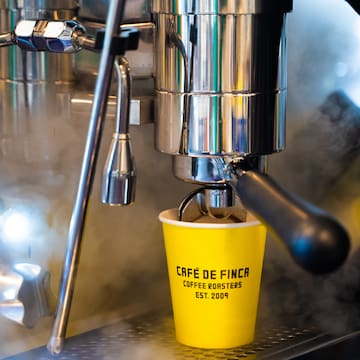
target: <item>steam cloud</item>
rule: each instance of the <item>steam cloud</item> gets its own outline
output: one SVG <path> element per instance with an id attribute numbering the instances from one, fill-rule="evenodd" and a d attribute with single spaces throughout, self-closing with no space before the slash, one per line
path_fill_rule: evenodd
<path id="1" fill-rule="evenodd" d="M 360 276 L 359 264 L 360 256 L 359 248 L 360 236 L 359 228 L 360 214 L 356 206 L 360 194 L 359 185 L 359 145 L 360 113 L 358 105 L 358 89 L 360 82 L 360 73 L 357 60 L 360 54 L 359 39 L 356 34 L 360 24 L 360 19 L 346 3 L 337 0 L 312 2 L 308 1 L 294 2 L 294 11 L 289 17 L 289 99 L 287 148 L 285 153 L 271 157 L 271 171 L 274 177 L 294 192 L 326 209 L 341 221 L 350 233 L 352 244 L 352 252 L 346 264 L 337 272 L 328 276 L 314 277 L 298 268 L 289 257 L 285 260 L 283 253 L 273 240 L 269 238 L 263 275 L 263 287 L 260 310 L 260 319 L 264 322 L 276 323 L 280 319 L 292 319 L 300 325 L 306 327 L 310 324 L 318 326 L 322 331 L 337 334 L 360 328 L 359 300 Z M 303 32 L 302 24 L 305 20 L 310 26 Z M 340 14 L 342 20 L 338 21 Z"/>

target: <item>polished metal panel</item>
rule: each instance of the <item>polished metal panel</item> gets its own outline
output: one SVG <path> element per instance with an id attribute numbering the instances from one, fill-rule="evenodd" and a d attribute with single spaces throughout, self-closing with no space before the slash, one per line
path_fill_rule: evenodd
<path id="1" fill-rule="evenodd" d="M 272 11 L 265 11 L 264 1 L 248 1 L 243 3 L 244 8 L 237 8 L 238 2 L 210 2 L 166 1 L 154 1 L 156 31 L 156 47 L 155 51 L 156 69 L 157 111 L 156 117 L 156 145 L 159 151 L 171 154 L 185 154 L 190 156 L 268 154 L 283 150 L 285 143 L 286 57 L 285 10 L 278 6 Z"/>
<path id="2" fill-rule="evenodd" d="M 20 14 L 21 18 L 28 19 L 44 19 L 48 18 L 55 19 L 68 19 L 73 17 L 77 10 L 78 6 L 78 1 L 74 0 L 25 0 L 21 1 L 13 0 L 6 1 L 0 2 L 0 9 L 6 9 L 12 12 L 16 12 Z"/>
<path id="3" fill-rule="evenodd" d="M 90 19 L 101 22 L 104 22 L 106 17 L 107 11 L 109 6 L 110 0 L 80 0 L 80 4 L 79 15 L 82 18 Z M 125 10 L 124 18 L 125 22 L 132 19 L 141 20 L 150 20 L 149 4 L 151 0 L 132 0 L 127 2 Z"/>
<path id="4" fill-rule="evenodd" d="M 142 125 L 152 123 L 153 117 L 153 96 L 142 96 L 138 98 L 132 98 L 130 104 L 130 117 L 129 121 L 130 125 Z M 71 98 L 71 110 L 73 114 L 80 114 L 83 116 L 89 113 L 93 100 L 93 96 L 89 94 L 82 92 L 76 92 Z M 107 108 L 107 115 L 113 117 L 116 113 L 116 104 L 117 100 L 115 96 L 110 96 L 108 101 Z"/>
<path id="5" fill-rule="evenodd" d="M 65 9 L 76 8 L 78 5 L 78 0 L 24 0 L 20 1 L 16 0 L 9 0 L 0 2 L 0 6 L 3 4 L 7 6 L 12 9 L 22 8 L 49 9 Z"/>
<path id="6" fill-rule="evenodd" d="M 29 169 L 42 169 L 42 171 L 52 173 L 58 162 L 58 158 L 56 155 L 56 147 L 49 136 L 51 128 L 57 128 L 58 121 L 61 117 L 67 121 L 70 119 L 70 96 L 69 87 L 54 84 L 34 82 L 35 83 L 4 81 L 0 80 L 0 116 L 1 120 L 0 127 L 0 159 L 14 166 L 18 166 L 24 169 L 29 165 Z"/>
<path id="7" fill-rule="evenodd" d="M 0 2 L 0 9 L 5 9 L 15 14 L 23 19 L 53 19 L 62 20 L 74 18 L 76 16 L 78 8 L 78 1 L 76 0 L 26 0 L 21 1 L 13 0 L 6 1 Z"/>
<path id="8" fill-rule="evenodd" d="M 204 0 L 200 1 L 186 0 L 178 0 L 174 1 L 164 0 L 153 0 L 153 11 L 156 13 L 161 13 L 178 15 L 179 14 L 203 14 L 201 15 L 210 14 L 234 15 L 249 14 L 253 14 L 267 12 L 280 9 L 285 12 L 290 11 L 292 6 L 292 0 L 286 0 L 274 1 L 270 3 L 266 0 L 259 1 L 257 0 Z"/>
<path id="9" fill-rule="evenodd" d="M 285 145 L 286 90 L 271 93 L 237 94 L 212 95 L 199 94 L 177 94 L 168 92 L 158 91 L 156 101 L 156 146 L 159 151 L 171 154 L 187 154 L 192 156 L 211 155 L 221 156 L 228 155 L 269 154 L 282 150 Z M 185 135 L 182 118 L 185 112 L 186 103 L 191 103 L 190 112 L 190 118 Z M 183 136 L 186 136 L 187 145 L 185 149 L 181 148 Z"/>

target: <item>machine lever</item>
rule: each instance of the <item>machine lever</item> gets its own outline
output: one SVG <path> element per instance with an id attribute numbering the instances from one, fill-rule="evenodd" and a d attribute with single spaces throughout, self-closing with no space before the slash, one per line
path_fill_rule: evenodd
<path id="1" fill-rule="evenodd" d="M 271 234 L 283 241 L 294 259 L 304 269 L 315 274 L 324 274 L 334 271 L 346 260 L 350 247 L 350 241 L 346 230 L 333 218 L 326 212 L 286 191 L 267 175 L 255 170 L 244 170 L 232 162 L 230 166 L 230 178 L 229 182 L 239 196 L 245 207 L 252 212 L 267 226 Z"/>

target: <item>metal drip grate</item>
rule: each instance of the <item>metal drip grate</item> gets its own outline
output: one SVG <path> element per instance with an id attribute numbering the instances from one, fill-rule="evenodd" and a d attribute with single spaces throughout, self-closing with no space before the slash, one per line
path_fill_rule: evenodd
<path id="1" fill-rule="evenodd" d="M 237 348 L 221 350 L 209 350 L 193 348 L 179 344 L 175 339 L 172 320 L 170 316 L 160 316 L 152 315 L 123 320 L 113 325 L 91 331 L 87 333 L 67 339 L 65 347 L 61 355 L 57 356 L 56 360 L 68 360 L 72 359 L 83 360 L 111 360 L 115 359 L 134 360 L 157 360 L 161 359 L 168 360 L 211 360 L 264 359 L 289 359 L 289 354 L 285 356 L 286 352 L 294 353 L 294 349 L 303 348 L 323 336 L 316 334 L 315 329 L 301 329 L 294 327 L 280 327 L 276 329 L 260 331 L 254 343 Z M 8 358 L 8 360 L 47 360 L 54 359 L 43 347 L 19 355 Z"/>

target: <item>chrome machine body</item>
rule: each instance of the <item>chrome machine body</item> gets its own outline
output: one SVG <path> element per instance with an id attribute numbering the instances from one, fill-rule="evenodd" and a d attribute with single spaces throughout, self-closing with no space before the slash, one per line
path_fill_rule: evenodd
<path id="1" fill-rule="evenodd" d="M 159 150 L 173 155 L 184 154 L 190 156 L 225 156 L 264 155 L 283 150 L 285 141 L 286 60 L 286 46 L 285 21 L 286 13 L 291 10 L 292 1 L 282 1 L 270 6 L 263 1 L 218 1 L 214 2 L 170 1 L 155 1 L 153 5 L 156 27 L 156 68 L 157 122 L 156 145 Z"/>

